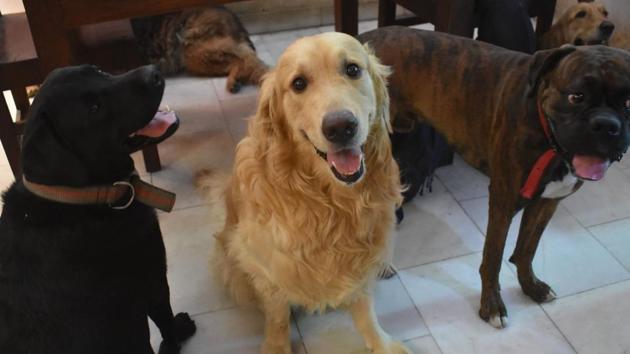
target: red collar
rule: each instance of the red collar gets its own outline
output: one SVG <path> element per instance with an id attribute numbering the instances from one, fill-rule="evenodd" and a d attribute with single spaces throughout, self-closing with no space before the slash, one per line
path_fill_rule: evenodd
<path id="1" fill-rule="evenodd" d="M 529 174 L 525 183 L 519 192 L 521 196 L 526 199 L 532 199 L 540 187 L 541 180 L 552 161 L 559 155 L 549 123 L 545 116 L 539 101 L 537 101 L 537 108 L 539 121 L 544 131 L 545 135 L 551 146 L 551 148 L 545 151 L 537 160 Z"/>
<path id="2" fill-rule="evenodd" d="M 38 196 L 42 198 L 62 203 L 82 205 L 93 205 L 100 204 L 107 205 L 114 209 L 125 209 L 131 205 L 134 199 L 146 205 L 168 212 L 172 211 L 175 201 L 175 194 L 159 188 L 145 182 L 141 180 L 138 176 L 134 174 L 127 180 L 116 182 L 111 185 L 104 185 L 85 187 L 80 188 L 74 187 L 45 185 L 32 182 L 23 177 L 23 183 L 26 189 Z M 120 201 L 126 196 L 128 196 L 128 200 Z M 115 203 L 124 203 L 119 205 Z"/>

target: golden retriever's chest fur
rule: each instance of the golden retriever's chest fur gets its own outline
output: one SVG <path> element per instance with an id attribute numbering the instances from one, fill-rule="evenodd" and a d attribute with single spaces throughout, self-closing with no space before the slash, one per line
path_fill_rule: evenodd
<path id="1" fill-rule="evenodd" d="M 232 182 L 230 193 L 236 204 L 229 206 L 239 213 L 233 216 L 234 228 L 229 241 L 229 253 L 233 254 L 243 271 L 252 275 L 254 286 L 268 288 L 264 291 L 280 291 L 290 302 L 314 309 L 330 306 L 334 307 L 352 300 L 373 278 L 384 259 L 393 225 L 394 206 L 400 197 L 397 169 L 391 156 L 382 168 L 368 167 L 365 179 L 354 186 L 330 185 L 318 183 L 325 176 L 315 176 L 303 184 L 288 182 L 296 176 L 287 176 L 287 183 L 277 183 L 268 174 L 257 172 L 257 176 L 247 175 L 244 171 L 265 171 L 261 161 L 243 156 L 257 156 L 248 152 L 247 142 L 241 143 L 237 157 L 236 175 Z"/>

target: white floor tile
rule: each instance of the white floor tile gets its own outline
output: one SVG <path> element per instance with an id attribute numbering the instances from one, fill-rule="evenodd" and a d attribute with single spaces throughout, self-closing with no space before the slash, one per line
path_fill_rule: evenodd
<path id="1" fill-rule="evenodd" d="M 560 329 L 580 354 L 625 353 L 630 353 L 629 319 L 630 315 L 630 281 L 626 281 L 559 300 L 553 303 L 544 305 L 545 310 Z"/>
<path id="2" fill-rule="evenodd" d="M 264 322 L 262 314 L 255 310 L 249 310 L 237 308 L 200 315 L 193 318 L 197 326 L 197 333 L 182 346 L 182 354 L 258 354 L 263 340 Z M 292 351 L 297 352 L 302 346 L 301 340 L 294 324 L 292 322 L 291 335 Z M 156 327 L 151 322 L 151 341 L 156 352 L 161 340 Z"/>
<path id="3" fill-rule="evenodd" d="M 234 307 L 234 303 L 229 298 L 215 275 L 211 265 L 214 243 L 214 234 L 223 228 L 221 220 L 216 220 L 210 217 L 210 212 L 207 207 L 203 206 L 159 214 L 159 218 L 167 252 L 168 268 L 168 276 L 171 292 L 171 299 L 174 312 L 187 312 L 192 315 Z"/>
<path id="4" fill-rule="evenodd" d="M 600 225 L 589 228 L 592 234 L 614 255 L 616 259 L 620 261 L 629 272 L 630 270 L 630 218 L 618 221 Z"/>
<path id="5" fill-rule="evenodd" d="M 630 217 L 630 175 L 624 173 L 616 169 L 610 168 L 605 177 L 602 181 L 594 182 L 586 182 L 581 189 L 563 201 L 563 205 L 585 226 L 591 226 L 624 218 Z"/>
<path id="6" fill-rule="evenodd" d="M 459 201 L 481 197 L 488 196 L 488 190 L 489 178 L 466 163 L 460 156 L 456 154 L 452 165 L 441 167 L 436 170 L 436 174 L 455 198 Z"/>
<path id="7" fill-rule="evenodd" d="M 225 122 L 234 142 L 237 143 L 246 135 L 248 119 L 255 115 L 257 104 L 257 96 L 250 96 L 248 97 L 240 97 L 228 100 L 222 101 L 221 104 L 224 116 L 230 118 L 226 118 Z"/>
<path id="8" fill-rule="evenodd" d="M 342 310 L 338 310 L 321 315 L 316 315 L 299 314 L 298 325 L 303 336 L 306 349 L 309 354 L 340 354 L 364 352 L 366 349 L 362 338 L 355 329 L 349 312 Z M 391 279 L 379 281 L 375 291 L 375 306 L 379 321 L 384 330 L 393 337 L 401 341 L 423 336 L 429 334 L 423 321 L 397 276 Z"/>
<path id="9" fill-rule="evenodd" d="M 549 354 L 573 353 L 572 349 L 538 305 L 533 303 L 522 294 L 515 278 L 510 271 L 502 271 L 501 275 L 502 295 L 509 312 L 509 327 L 500 331 L 481 320 L 478 315 L 480 288 L 478 269 L 481 258 L 480 254 L 476 254 L 418 267 L 400 272 L 403 282 L 423 316 L 428 327 L 443 353 L 448 354 L 482 353 L 486 354 L 525 353 Z"/>
<path id="10" fill-rule="evenodd" d="M 536 275 L 551 286 L 559 297 L 565 296 L 619 281 L 630 277 L 630 275 L 608 251 L 603 247 L 568 213 L 564 207 L 560 206 L 545 231 L 539 244 L 533 264 Z M 488 216 L 488 198 L 481 198 L 461 203 L 475 222 L 485 233 Z M 514 219 L 509 232 L 503 259 L 508 260 L 512 254 L 516 241 L 522 213 L 519 213 Z M 516 273 L 516 267 L 508 262 L 510 268 Z"/>
<path id="11" fill-rule="evenodd" d="M 405 342 L 405 344 L 413 353 L 418 354 L 440 354 L 442 353 L 432 336 L 423 336 L 425 337 L 418 338 Z"/>
<path id="12" fill-rule="evenodd" d="M 394 262 L 397 267 L 401 269 L 448 258 L 468 254 L 482 250 L 483 246 L 483 236 L 451 195 L 447 192 L 439 181 L 435 180 L 433 184 L 433 192 L 429 193 L 425 192 L 423 196 L 418 196 L 411 202 L 404 205 L 405 217 L 401 224 L 397 227 Z"/>
<path id="13" fill-rule="evenodd" d="M 217 95 L 220 100 L 230 100 L 236 98 L 251 96 L 256 96 L 258 92 L 258 87 L 250 84 L 244 85 L 241 88 L 238 93 L 233 93 L 229 92 L 226 88 L 227 77 L 213 78 L 212 82 L 216 90 Z"/>

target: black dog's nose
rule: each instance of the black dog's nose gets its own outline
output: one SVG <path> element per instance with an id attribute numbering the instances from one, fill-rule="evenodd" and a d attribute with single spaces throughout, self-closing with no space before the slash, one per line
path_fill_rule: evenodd
<path id="1" fill-rule="evenodd" d="M 358 122 L 353 113 L 347 110 L 343 110 L 327 113 L 324 117 L 322 125 L 322 131 L 327 140 L 335 144 L 343 145 L 347 143 L 357 134 Z"/>
<path id="2" fill-rule="evenodd" d="M 611 35 L 613 32 L 615 28 L 615 25 L 611 22 L 606 20 L 601 23 L 599 27 L 602 34 L 609 35 Z"/>
<path id="3" fill-rule="evenodd" d="M 621 128 L 621 124 L 619 120 L 615 118 L 606 116 L 597 116 L 590 119 L 589 125 L 592 131 L 597 134 L 604 134 L 612 136 L 616 136 L 620 134 Z"/>
<path id="4" fill-rule="evenodd" d="M 162 75 L 157 68 L 153 65 L 148 65 L 141 68 L 144 79 L 147 84 L 151 86 L 155 86 L 159 87 L 164 85 L 164 80 Z"/>

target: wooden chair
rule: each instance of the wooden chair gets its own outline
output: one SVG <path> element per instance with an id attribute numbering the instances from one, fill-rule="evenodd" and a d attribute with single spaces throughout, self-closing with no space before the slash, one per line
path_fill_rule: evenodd
<path id="1" fill-rule="evenodd" d="M 42 79 L 35 49 L 33 44 L 27 19 L 25 13 L 0 15 L 0 91 L 10 90 L 12 94 L 19 113 L 15 123 L 13 120 L 3 94 L 0 98 L 0 138 L 11 169 L 16 178 L 21 178 L 20 138 L 22 131 L 24 119 L 28 113 L 29 103 L 26 91 L 27 86 L 41 83 Z"/>

